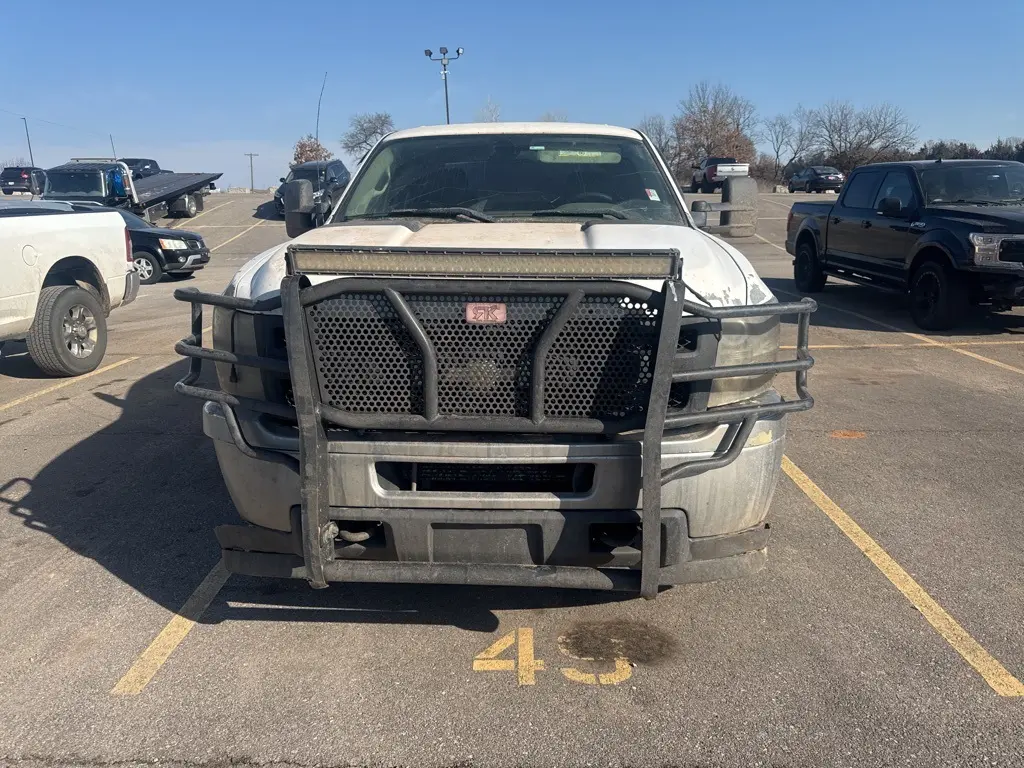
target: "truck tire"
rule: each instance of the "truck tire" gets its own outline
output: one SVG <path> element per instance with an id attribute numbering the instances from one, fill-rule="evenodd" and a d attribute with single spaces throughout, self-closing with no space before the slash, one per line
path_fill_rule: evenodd
<path id="1" fill-rule="evenodd" d="M 714 184 L 708 182 L 702 178 L 700 186 L 700 192 L 707 194 L 714 192 Z"/>
<path id="2" fill-rule="evenodd" d="M 689 187 L 689 193 L 697 193 L 700 188 L 698 181 L 691 179 Z"/>
<path id="3" fill-rule="evenodd" d="M 969 307 L 969 296 L 967 288 L 953 271 L 937 261 L 926 261 L 917 268 L 911 278 L 910 291 L 911 315 L 916 325 L 925 330 L 947 330 L 953 327 L 965 317 Z"/>
<path id="4" fill-rule="evenodd" d="M 185 202 L 183 214 L 184 218 L 192 218 L 196 216 L 198 211 L 198 205 L 196 201 L 195 196 L 190 194 L 185 197 Z"/>
<path id="5" fill-rule="evenodd" d="M 798 245 L 794 265 L 794 281 L 798 290 L 803 293 L 817 293 L 823 290 L 827 281 L 827 276 L 823 271 L 817 257 L 814 246 L 809 240 L 804 240 Z"/>
<path id="6" fill-rule="evenodd" d="M 41 290 L 35 317 L 26 339 L 29 354 L 34 363 L 46 374 L 54 376 L 77 376 L 96 370 L 104 355 L 107 343 L 106 315 L 100 302 L 93 292 L 78 286 L 47 286 Z"/>
<path id="7" fill-rule="evenodd" d="M 135 263 L 136 270 L 139 275 L 141 284 L 146 285 L 154 284 L 160 281 L 163 275 L 158 259 L 152 254 L 146 251 L 133 252 L 133 259 Z"/>

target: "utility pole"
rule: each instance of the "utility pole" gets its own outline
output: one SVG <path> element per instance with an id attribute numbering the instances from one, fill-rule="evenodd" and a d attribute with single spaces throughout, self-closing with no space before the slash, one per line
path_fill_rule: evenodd
<path id="1" fill-rule="evenodd" d="M 250 191 L 251 193 L 255 191 L 254 185 L 253 166 L 253 158 L 260 155 L 257 153 L 243 153 L 249 157 L 250 165 Z"/>
<path id="2" fill-rule="evenodd" d="M 112 134 L 109 134 L 109 137 L 113 155 L 114 160 L 118 159 L 117 158 L 117 155 Z"/>
<path id="3" fill-rule="evenodd" d="M 427 58 L 433 61 L 438 61 L 442 63 L 441 76 L 444 83 L 445 101 L 446 124 L 450 124 L 450 118 L 448 88 L 448 84 L 447 80 L 448 72 L 447 66 L 449 62 L 458 59 L 464 52 L 463 48 L 457 48 L 455 57 L 448 58 L 448 49 L 442 46 L 439 50 L 441 55 L 440 58 L 434 58 L 431 50 L 427 48 L 424 52 Z"/>
<path id="4" fill-rule="evenodd" d="M 26 136 L 30 158 L 30 165 L 34 167 L 34 160 L 32 148 L 27 121 L 27 117 L 21 117 L 24 123 Z"/>

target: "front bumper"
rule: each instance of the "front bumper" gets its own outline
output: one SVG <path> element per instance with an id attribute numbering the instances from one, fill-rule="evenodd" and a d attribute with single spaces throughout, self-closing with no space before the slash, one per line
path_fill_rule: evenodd
<path id="1" fill-rule="evenodd" d="M 165 271 L 171 273 L 192 272 L 203 268 L 210 260 L 209 248 L 204 248 L 198 251 L 163 251 L 164 258 L 166 266 Z M 182 262 L 178 261 L 181 256 L 186 256 L 186 261 Z"/>
<path id="2" fill-rule="evenodd" d="M 684 299 L 677 254 L 672 256 L 661 293 L 624 282 L 574 281 L 343 278 L 307 288 L 292 259 L 279 296 L 257 301 L 180 289 L 175 296 L 192 304 L 192 334 L 175 347 L 192 361 L 189 375 L 175 386 L 177 392 L 210 401 L 205 411 L 226 481 L 248 519 L 260 527 L 220 536 L 229 568 L 262 554 L 300 556 L 280 542 L 300 540 L 301 562 L 275 566 L 274 574 L 301 576 L 320 588 L 332 580 L 437 581 L 634 589 L 654 598 L 660 585 L 696 580 L 666 568 L 684 568 L 691 539 L 733 534 L 761 524 L 781 463 L 783 416 L 812 407 L 806 383 L 809 317 L 814 301 L 716 308 Z M 436 343 L 411 312 L 405 296 L 440 293 L 458 295 L 562 295 L 565 302 L 534 345 L 532 386 L 525 391 L 528 416 L 460 416 L 439 408 Z M 329 374 L 313 367 L 310 316 L 336 297 L 377 291 L 387 296 L 426 360 L 424 411 L 408 413 L 349 411 L 327 403 L 317 379 Z M 645 389 L 629 390 L 648 399 L 640 413 L 562 417 L 547 415 L 545 395 L 563 379 L 547 378 L 547 354 L 586 296 L 627 296 L 608 305 L 650 311 L 651 374 Z M 400 465 L 528 465 L 527 474 L 544 464 L 588 464 L 593 480 L 580 490 L 485 493 L 477 489 L 424 493 L 416 484 L 379 470 L 381 460 Z M 799 315 L 796 360 L 716 367 L 717 340 L 722 320 L 795 314 Z M 283 312 L 288 360 L 202 348 L 203 304 L 245 313 Z M 295 407 L 195 386 L 204 360 L 290 375 Z M 760 400 L 707 408 L 707 392 L 713 379 L 784 373 L 795 373 L 798 399 L 785 402 L 774 393 Z M 595 566 L 592 537 L 607 544 L 608 536 L 592 526 L 610 526 L 634 559 Z M 292 420 L 290 446 L 260 433 L 260 419 Z M 678 383 L 694 387 L 687 405 L 669 407 L 670 389 Z M 383 532 L 375 548 L 345 537 Z M 734 554 L 747 563 L 764 557 L 762 546 Z M 519 265 L 538 255 L 515 252 Z M 683 333 L 695 343 L 680 347 Z M 567 535 L 570 517 L 578 533 Z"/>

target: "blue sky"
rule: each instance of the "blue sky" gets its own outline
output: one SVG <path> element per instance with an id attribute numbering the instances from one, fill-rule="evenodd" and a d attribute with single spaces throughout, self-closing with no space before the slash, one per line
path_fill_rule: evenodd
<path id="1" fill-rule="evenodd" d="M 592 2 L 484 2 L 392 0 L 386 3 L 214 0 L 189 4 L 64 0 L 32 3 L 0 0 L 0 26 L 9 42 L 17 29 L 33 41 L 25 49 L 32 58 L 4 60 L 0 95 L 0 162 L 27 154 L 20 114 L 28 115 L 37 165 L 52 166 L 74 155 L 109 154 L 108 133 L 114 133 L 118 154 L 151 156 L 174 170 L 224 171 L 227 184 L 248 185 L 248 152 L 256 152 L 256 185 L 266 187 L 285 171 L 295 139 L 314 129 L 317 96 L 324 71 L 329 71 L 320 122 L 320 137 L 336 153 L 350 114 L 389 110 L 399 127 L 444 122 L 444 102 L 438 65 L 425 60 L 423 49 L 465 47 L 465 56 L 450 66 L 452 121 L 471 121 L 488 98 L 500 105 L 503 120 L 535 119 L 547 110 L 564 112 L 573 120 L 633 125 L 646 113 L 672 114 L 692 83 L 705 79 L 723 82 L 754 102 L 763 116 L 840 98 L 863 106 L 885 100 L 902 106 L 919 126 L 919 138 L 957 138 L 985 145 L 999 136 L 1024 135 L 1024 0 L 806 2 L 799 0 Z"/>

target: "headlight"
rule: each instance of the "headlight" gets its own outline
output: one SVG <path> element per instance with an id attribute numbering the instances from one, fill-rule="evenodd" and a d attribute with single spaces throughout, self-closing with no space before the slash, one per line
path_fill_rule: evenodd
<path id="1" fill-rule="evenodd" d="M 726 320 L 722 321 L 720 338 L 715 365 L 720 366 L 773 362 L 777 360 L 780 337 L 780 316 L 774 315 L 758 317 Z M 713 380 L 708 403 L 709 407 L 751 399 L 771 389 L 774 373 L 759 376 L 720 378 Z"/>
<path id="2" fill-rule="evenodd" d="M 162 238 L 158 240 L 162 249 L 169 250 L 186 250 L 188 247 L 183 240 L 171 239 L 164 239 Z"/>
<path id="3" fill-rule="evenodd" d="M 969 239 L 972 245 L 972 262 L 978 266 L 994 266 L 1016 268 L 1024 268 L 1024 264 L 1014 260 L 1000 260 L 1000 253 L 1004 241 L 1014 241 L 1018 243 L 1024 243 L 1024 235 L 994 234 L 976 232 L 969 234 Z M 1024 248 L 1024 244 L 1018 247 Z"/>

